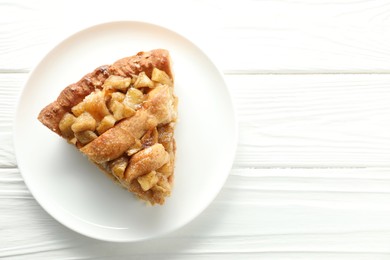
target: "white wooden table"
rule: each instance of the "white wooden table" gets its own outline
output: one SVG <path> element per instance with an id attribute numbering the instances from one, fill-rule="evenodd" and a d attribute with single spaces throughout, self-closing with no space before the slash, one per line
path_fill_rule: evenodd
<path id="1" fill-rule="evenodd" d="M 0 258 L 13 259 L 364 259 L 390 259 L 390 1 L 351 0 L 295 1 L 255 1 L 251 0 L 231 1 L 117 1 L 94 1 L 89 4 L 79 1 L 28 1 L 0 0 Z M 40 58 L 55 44 L 70 34 L 94 24 L 114 20 L 142 20 L 162 25 L 177 31 L 195 42 L 211 56 L 224 73 L 236 106 L 239 123 L 239 144 L 233 167 L 225 186 L 212 204 L 196 219 L 184 228 L 161 238 L 145 242 L 129 243 L 108 243 L 87 238 L 64 227 L 46 213 L 36 202 L 23 182 L 15 158 L 12 137 L 13 122 L 17 99 L 29 72 Z"/>

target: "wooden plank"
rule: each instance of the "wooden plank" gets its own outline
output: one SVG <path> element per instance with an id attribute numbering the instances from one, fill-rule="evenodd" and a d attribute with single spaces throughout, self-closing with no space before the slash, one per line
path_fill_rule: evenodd
<path id="1" fill-rule="evenodd" d="M 15 114 L 19 96 L 22 90 L 24 83 L 27 78 L 27 73 L 7 73 L 9 74 L 0 73 L 0 114 L 1 112 L 0 121 L 0 133 L 4 133 L 12 130 Z"/>
<path id="2" fill-rule="evenodd" d="M 11 168 L 17 166 L 15 155 L 13 140 L 13 125 L 19 96 L 23 88 L 24 82 L 27 78 L 27 73 L 7 73 L 9 74 L 0 73 L 0 141 L 0 168 Z"/>
<path id="3" fill-rule="evenodd" d="M 216 201 L 222 203 L 229 201 L 234 204 L 237 199 L 237 203 L 256 204 L 267 203 L 268 195 L 273 196 L 273 201 L 283 197 L 285 193 L 289 193 L 289 196 L 285 203 L 301 199 L 303 193 L 311 193 L 316 194 L 304 199 L 307 201 L 306 206 L 312 206 L 325 207 L 336 209 L 340 207 L 333 204 L 333 197 L 342 196 L 347 199 L 347 205 L 340 205 L 344 209 L 349 209 L 356 210 L 364 207 L 381 209 L 382 206 L 390 196 L 390 168 L 333 168 L 311 169 L 306 168 L 280 169 L 274 169 L 233 169 L 224 188 L 225 194 L 218 197 Z M 0 168 L 0 198 L 21 198 L 32 199 L 17 168 Z M 378 199 L 377 203 L 370 203 L 364 204 L 364 200 L 360 200 L 360 196 L 374 199 Z M 263 199 L 259 200 L 259 195 L 263 196 Z M 271 193 L 281 193 L 277 196 Z"/>
<path id="4" fill-rule="evenodd" d="M 88 2 L 77 2 L 77 8 L 65 0 L 53 2 L 47 1 L 32 2 L 20 0 L 1 0 L 0 5 L 0 71 L 27 71 L 57 42 L 70 34 L 90 25 L 107 21 L 128 19 L 153 22 L 171 28 L 188 37 L 210 53 L 225 72 L 234 73 L 341 73 L 357 72 L 362 73 L 390 73 L 390 36 L 388 32 L 390 27 L 390 7 L 387 0 L 371 1 L 367 0 L 359 1 L 344 0 L 340 1 L 259 1 L 245 0 L 238 2 L 221 0 L 210 2 L 193 0 L 184 2 L 176 1 L 156 1 L 150 0 L 133 2 L 127 6 L 119 0 L 113 0 L 108 4 L 95 4 L 92 12 Z"/>
<path id="5" fill-rule="evenodd" d="M 8 133 L 0 133 L 0 168 L 13 168 L 17 166 L 16 158 L 15 153 L 13 142 L 13 136 L 11 132 L 6 132 Z"/>
<path id="6" fill-rule="evenodd" d="M 239 126 L 239 142 L 234 167 L 347 167 L 390 166 L 390 75 L 227 75 L 226 79 L 236 107 Z M 0 167 L 7 167 L 17 165 L 13 156 L 12 123 L 17 97 L 26 78 L 26 74 L 0 74 L 0 111 L 3 115 L 0 119 L 0 148 L 4 157 L 0 157 Z"/>
<path id="7" fill-rule="evenodd" d="M 257 167 L 346 167 L 385 166 L 390 165 L 390 107 L 390 75 L 253 75 L 251 76 L 228 76 L 227 80 L 235 102 L 238 116 L 240 133 L 238 149 L 235 162 L 236 167 L 244 166 Z"/>
<path id="8" fill-rule="evenodd" d="M 369 259 L 368 256 L 378 256 L 379 260 L 389 255 L 390 229 L 390 210 L 387 206 L 390 201 L 390 168 L 376 168 L 374 169 L 271 169 L 233 170 L 221 192 L 213 203 L 200 216 L 187 226 L 167 236 L 150 241 L 127 244 L 102 242 L 84 237 L 60 225 L 40 208 L 28 193 L 17 170 L 0 169 L 0 228 L 2 232 L 0 239 L 0 257 L 18 255 L 29 258 L 49 259 L 56 255 L 61 260 L 76 255 L 81 258 L 91 259 L 101 257 L 117 259 L 124 256 L 147 257 L 163 256 L 169 259 L 176 257 L 186 257 L 190 259 L 212 257 L 248 257 L 254 259 L 259 256 L 281 258 L 291 255 L 298 259 L 310 259 L 310 257 L 346 257 L 346 259 Z"/>

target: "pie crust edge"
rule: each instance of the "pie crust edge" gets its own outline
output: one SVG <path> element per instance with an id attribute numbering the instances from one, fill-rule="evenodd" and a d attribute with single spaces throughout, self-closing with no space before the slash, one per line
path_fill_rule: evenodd
<path id="1" fill-rule="evenodd" d="M 97 68 L 92 72 L 85 75 L 77 82 L 68 86 L 62 90 L 57 99 L 42 109 L 38 116 L 38 120 L 54 132 L 66 139 L 62 134 L 59 127 L 59 123 L 65 114 L 71 111 L 72 107 L 83 101 L 85 97 L 92 93 L 97 89 L 101 89 L 106 79 L 112 75 L 126 77 L 137 75 L 142 71 L 150 78 L 154 68 L 164 71 L 173 81 L 174 79 L 171 67 L 171 59 L 168 51 L 163 49 L 157 49 L 146 52 L 140 52 L 133 56 L 123 58 L 115 62 L 111 65 L 104 65 Z M 132 187 L 124 186 L 143 200 L 153 203 L 164 204 L 164 198 L 154 198 L 149 194 L 142 191 L 141 186 L 133 181 Z M 115 176 L 102 165 L 91 160 L 95 165 L 115 181 L 122 183 Z M 175 159 L 176 144 L 173 138 L 173 164 Z M 174 176 L 172 171 L 169 182 L 172 186 Z"/>

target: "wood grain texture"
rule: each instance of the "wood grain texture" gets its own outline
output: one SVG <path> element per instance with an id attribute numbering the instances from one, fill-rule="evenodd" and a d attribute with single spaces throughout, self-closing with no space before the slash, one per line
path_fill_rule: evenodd
<path id="1" fill-rule="evenodd" d="M 390 123 L 388 119 L 390 115 L 390 75 L 356 75 L 226 75 L 227 85 L 231 91 L 237 111 L 240 132 L 239 137 L 239 144 L 234 165 L 235 168 L 250 167 L 347 167 L 390 166 Z M 15 166 L 16 162 L 13 156 L 12 129 L 12 123 L 17 97 L 26 78 L 26 74 L 0 74 L 0 96 L 0 108 L 3 115 L 0 119 L 0 149 L 4 150 L 4 159 L 0 158 L 0 166 Z"/>
<path id="2" fill-rule="evenodd" d="M 385 0 L 322 0 L 318 1 L 296 0 L 262 1 L 246 0 L 240 1 L 226 0 L 154 1 L 123 2 L 119 0 L 95 1 L 93 10 L 88 2 L 76 1 L 50 1 L 0 0 L 0 259 L 254 259 L 297 259 L 302 260 L 325 259 L 359 260 L 390 259 L 390 120 L 390 18 L 390 3 Z M 30 70 L 55 44 L 76 31 L 94 24 L 113 20 L 137 20 L 151 22 L 172 28 L 192 40 L 207 52 L 224 72 L 236 108 L 240 131 L 238 149 L 231 173 L 220 194 L 202 214 L 187 226 L 169 235 L 146 242 L 128 243 L 108 243 L 87 238 L 61 225 L 42 209 L 28 190 L 17 167 L 12 132 L 17 99 Z"/>
<path id="3" fill-rule="evenodd" d="M 192 39 L 212 55 L 225 72 L 234 73 L 314 73 L 386 73 L 390 72 L 390 35 L 387 33 L 390 27 L 390 6 L 387 0 L 369 1 L 354 1 L 350 0 L 334 1 L 260 1 L 244 0 L 239 2 L 232 0 L 204 1 L 156 1 L 150 0 L 127 3 L 117 0 L 112 0 L 109 5 L 104 1 L 95 1 L 92 12 L 88 2 L 72 1 L 43 1 L 4 0 L 0 1 L 0 71 L 27 71 L 58 41 L 80 29 L 96 23 L 114 20 L 134 20 L 149 21 L 169 27 Z M 140 12 L 130 10 L 142 10 Z"/>
<path id="4" fill-rule="evenodd" d="M 271 75 L 231 76 L 227 78 L 235 100 L 240 128 L 239 146 L 235 162 L 236 166 L 244 165 L 254 167 L 346 167 L 385 166 L 389 165 L 390 153 L 390 122 L 388 118 L 390 114 L 390 75 L 354 75 Z"/>
<path id="5" fill-rule="evenodd" d="M 390 241 L 390 209 L 382 206 L 390 200 L 390 168 L 378 168 L 374 169 L 267 169 L 233 170 L 224 188 L 209 208 L 198 218 L 187 226 L 165 237 L 146 242 L 130 243 L 106 243 L 84 237 L 62 226 L 45 213 L 30 195 L 21 178 L 18 170 L 0 170 L 0 208 L 3 213 L 0 217 L 0 229 L 2 233 L 0 240 L 0 257 L 14 256 L 18 259 L 68 259 L 75 256 L 79 259 L 119 259 L 126 256 L 151 259 L 158 257 L 164 259 L 228 258 L 239 257 L 275 259 L 283 259 L 291 255 L 292 259 L 309 259 L 314 256 L 323 259 L 331 256 L 337 259 L 368 259 L 368 256 L 388 257 L 390 253 L 388 245 Z"/>

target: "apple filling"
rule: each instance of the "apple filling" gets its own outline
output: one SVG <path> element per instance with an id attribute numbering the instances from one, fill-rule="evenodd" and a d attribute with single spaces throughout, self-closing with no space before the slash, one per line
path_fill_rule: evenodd
<path id="1" fill-rule="evenodd" d="M 144 72 L 130 77 L 125 77 L 112 75 L 105 80 L 103 85 L 87 96 L 63 116 L 59 124 L 59 128 L 63 137 L 80 149 L 86 146 L 122 121 L 135 116 L 139 110 L 146 110 L 149 105 L 148 101 L 154 94 L 153 89 L 173 88 L 173 80 L 164 72 L 154 67 L 150 79 Z M 116 155 L 108 160 L 92 160 L 111 173 L 121 184 L 137 194 L 141 198 L 151 201 L 148 197 L 152 196 L 157 203 L 163 204 L 163 198 L 170 194 L 173 175 L 175 145 L 173 135 L 175 121 L 167 120 L 155 123 L 152 119 L 148 119 L 147 129 L 139 134 L 132 134 L 128 139 L 134 139 L 129 147 L 125 146 L 126 151 Z M 176 98 L 172 102 L 177 102 Z"/>

